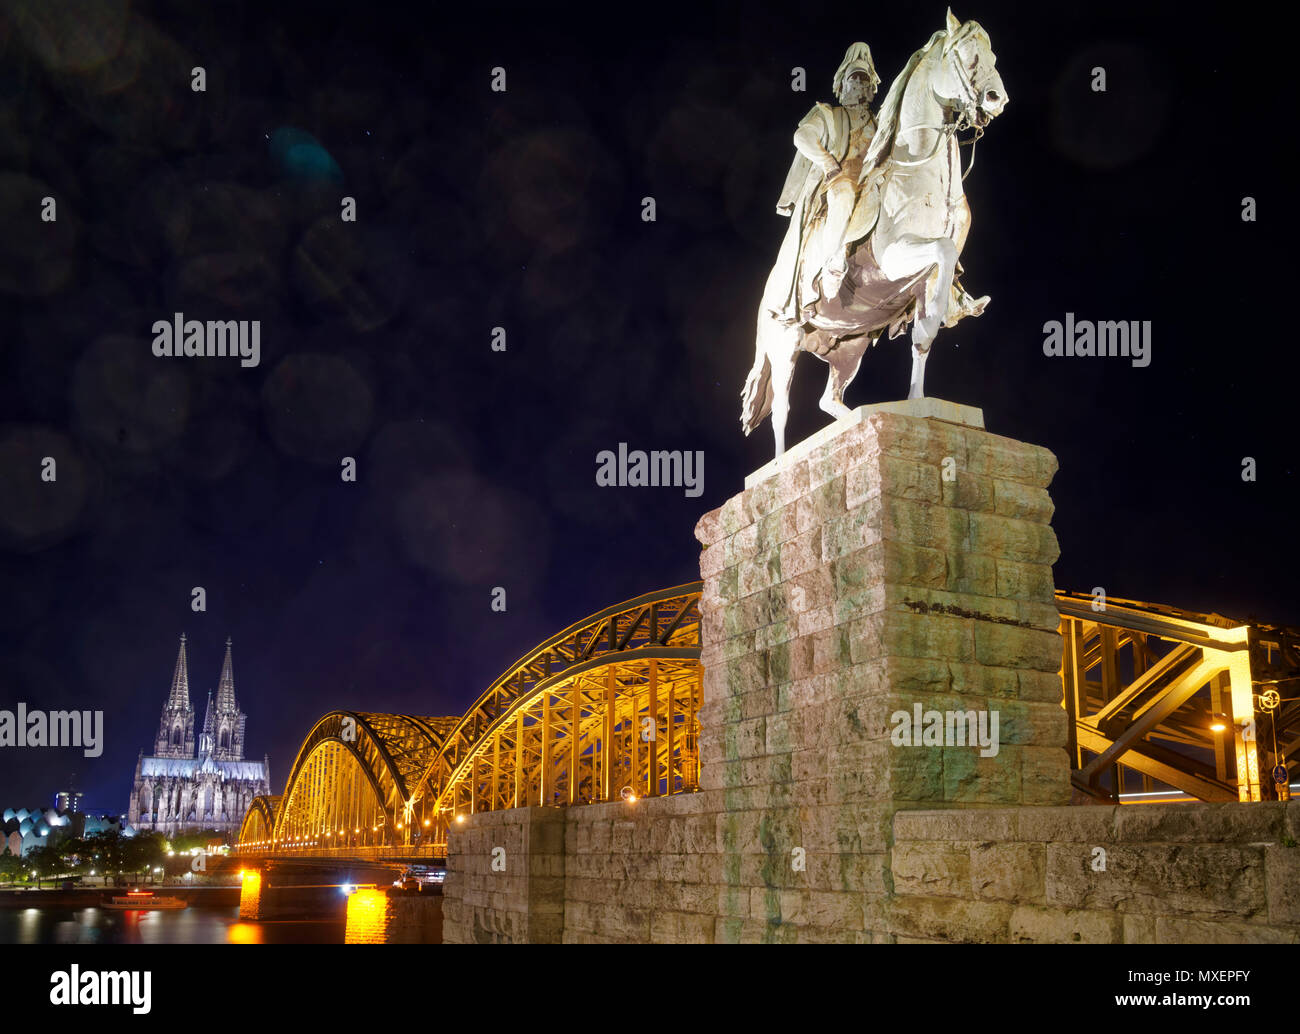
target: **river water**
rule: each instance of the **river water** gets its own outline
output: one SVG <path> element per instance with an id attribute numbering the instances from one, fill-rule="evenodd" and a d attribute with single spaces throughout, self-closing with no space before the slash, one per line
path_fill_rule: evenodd
<path id="1" fill-rule="evenodd" d="M 239 920 L 237 904 L 227 907 L 194 907 L 171 911 L 122 911 L 99 908 L 42 907 L 0 909 L 0 944 L 252 944 L 343 944 L 346 924 L 342 916 L 309 920 L 273 921 Z"/>

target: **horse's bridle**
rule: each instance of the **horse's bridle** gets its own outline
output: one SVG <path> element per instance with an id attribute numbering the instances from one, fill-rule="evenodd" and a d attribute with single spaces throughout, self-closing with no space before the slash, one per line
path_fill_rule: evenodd
<path id="1" fill-rule="evenodd" d="M 943 60 L 949 60 L 954 56 L 959 85 L 965 95 L 963 105 L 957 118 L 940 126 L 916 125 L 897 132 L 896 137 L 919 130 L 932 130 L 940 134 L 933 149 L 923 158 L 911 161 L 893 161 L 894 167 L 915 167 L 927 163 L 935 156 L 950 134 L 973 128 L 976 134 L 968 141 L 959 141 L 959 146 L 969 145 L 972 149 L 969 163 L 962 175 L 963 183 L 973 167 L 975 154 L 974 146 L 984 133 L 984 127 L 972 121 L 971 113 L 979 107 L 978 96 L 973 82 L 960 59 L 955 39 L 943 55 Z M 946 99 L 935 96 L 941 102 Z"/>

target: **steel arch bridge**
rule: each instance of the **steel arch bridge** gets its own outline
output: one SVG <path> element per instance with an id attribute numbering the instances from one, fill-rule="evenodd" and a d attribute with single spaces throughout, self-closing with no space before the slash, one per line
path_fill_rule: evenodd
<path id="1" fill-rule="evenodd" d="M 305 738 L 281 795 L 256 798 L 244 818 L 238 841 L 239 852 L 385 858 L 442 857 L 450 825 L 474 812 L 533 805 L 568 805 L 693 791 L 700 785 L 699 712 L 702 701 L 699 581 L 637 597 L 587 617 L 546 640 L 509 667 L 460 718 L 335 711 L 320 718 Z M 1070 719 L 1069 750 L 1074 788 L 1083 794 L 1117 800 L 1136 777 L 1149 798 L 1251 801 L 1267 796 L 1268 773 L 1281 764 L 1290 780 L 1300 774 L 1300 700 L 1291 688 L 1300 680 L 1300 630 L 1198 614 L 1141 601 L 1110 599 L 1099 609 L 1091 595 L 1056 592 L 1062 638 L 1062 704 Z"/>
<path id="2" fill-rule="evenodd" d="M 702 584 L 696 582 L 640 596 L 589 616 L 543 642 L 506 669 L 463 716 L 437 718 L 341 711 L 325 714 L 306 736 L 281 795 L 257 798 L 244 817 L 237 843 L 241 853 L 341 854 L 384 857 L 442 856 L 451 823 L 478 811 L 542 804 L 564 805 L 693 791 L 699 784 L 698 715 L 702 693 L 698 600 Z"/>
<path id="3" fill-rule="evenodd" d="M 379 847 L 394 841 L 393 831 L 401 827 L 412 782 L 422 771 L 458 719 L 336 710 L 319 719 L 308 734 L 294 762 L 283 795 L 255 798 L 241 825 L 239 844 L 275 845 L 281 849 Z"/>

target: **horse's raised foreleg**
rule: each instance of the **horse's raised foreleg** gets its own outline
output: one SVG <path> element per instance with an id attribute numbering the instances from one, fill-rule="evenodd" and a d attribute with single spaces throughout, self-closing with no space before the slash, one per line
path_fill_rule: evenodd
<path id="1" fill-rule="evenodd" d="M 914 321 L 912 337 L 913 366 L 908 398 L 924 398 L 924 366 L 929 350 L 946 315 L 957 258 L 957 248 L 950 238 L 922 239 L 908 237 L 890 244 L 879 257 L 880 269 L 892 280 L 907 280 L 926 270 L 930 270 L 924 282 L 923 304 Z"/>
<path id="2" fill-rule="evenodd" d="M 827 384 L 819 402 L 820 408 L 835 418 L 849 417 L 852 411 L 843 401 L 844 391 L 856 376 L 863 356 L 873 339 L 873 335 L 862 335 L 841 342 L 824 357 L 829 367 Z"/>

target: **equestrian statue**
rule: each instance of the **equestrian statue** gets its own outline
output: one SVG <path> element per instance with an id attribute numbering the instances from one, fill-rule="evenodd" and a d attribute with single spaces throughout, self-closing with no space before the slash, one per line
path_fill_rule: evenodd
<path id="1" fill-rule="evenodd" d="M 972 298 L 961 285 L 959 258 L 970 227 L 971 211 L 964 195 L 958 132 L 974 130 L 972 146 L 1008 102 L 987 33 L 976 21 L 961 22 L 948 10 L 946 26 L 913 55 L 890 88 L 875 118 L 869 110 L 879 81 L 866 43 L 852 44 L 832 82 L 837 105 L 817 103 L 793 136 L 797 154 L 776 210 L 792 220 L 759 304 L 755 362 L 743 388 L 741 422 L 746 436 L 771 414 L 777 458 L 784 454 L 791 379 L 799 351 L 811 352 L 829 364 L 829 376 L 819 407 L 836 418 L 850 414 L 842 395 L 857 372 L 864 353 L 887 329 L 892 339 L 912 324 L 912 370 L 908 398 L 922 398 L 925 361 L 939 329 L 982 312 L 990 298 Z"/>

